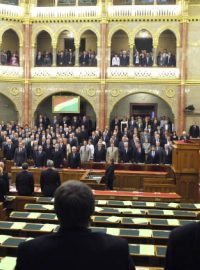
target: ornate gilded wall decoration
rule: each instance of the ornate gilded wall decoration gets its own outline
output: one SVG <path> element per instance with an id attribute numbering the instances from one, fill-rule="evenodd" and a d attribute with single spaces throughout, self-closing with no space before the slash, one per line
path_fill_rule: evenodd
<path id="1" fill-rule="evenodd" d="M 88 96 L 92 97 L 96 95 L 96 89 L 92 88 L 88 89 L 87 88 L 86 92 Z"/>
<path id="2" fill-rule="evenodd" d="M 19 89 L 15 87 L 14 87 L 10 89 L 10 94 L 14 96 L 18 96 L 19 94 Z"/>
<path id="3" fill-rule="evenodd" d="M 165 92 L 167 97 L 169 98 L 173 98 L 175 95 L 175 90 L 170 88 L 171 89 L 166 89 Z"/>
<path id="4" fill-rule="evenodd" d="M 114 97 L 118 97 L 116 96 L 120 95 L 121 91 L 118 89 L 112 89 L 110 92 L 111 96 Z"/>
<path id="5" fill-rule="evenodd" d="M 40 88 L 36 88 L 34 92 L 36 96 L 40 96 L 44 94 L 44 90 Z"/>

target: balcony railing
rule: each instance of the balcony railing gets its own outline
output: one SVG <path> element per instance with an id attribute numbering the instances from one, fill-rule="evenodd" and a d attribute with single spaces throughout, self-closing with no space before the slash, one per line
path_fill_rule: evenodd
<path id="1" fill-rule="evenodd" d="M 31 71 L 31 76 L 34 78 L 78 78 L 95 79 L 100 77 L 100 69 L 97 67 L 86 67 L 88 68 L 80 67 L 33 67 Z"/>
<path id="2" fill-rule="evenodd" d="M 155 6 L 149 5 L 135 5 L 127 6 L 121 5 L 119 6 L 108 6 L 108 15 L 111 17 L 129 17 L 133 16 L 137 17 L 144 16 L 177 16 L 181 14 L 181 6 L 179 5 L 153 5 Z"/>
<path id="3" fill-rule="evenodd" d="M 22 67 L 12 66 L 1 66 L 0 64 L 0 77 L 22 77 L 23 75 L 23 69 Z"/>
<path id="4" fill-rule="evenodd" d="M 69 6 L 71 7 L 36 7 L 32 8 L 31 13 L 32 17 L 37 18 L 64 18 L 68 17 L 73 18 L 78 18 L 83 17 L 81 18 L 95 17 L 99 17 L 101 14 L 101 7 L 99 6 L 74 6 L 76 7 Z"/>
<path id="5" fill-rule="evenodd" d="M 18 6 L 8 5 L 4 4 L 0 4 L 0 16 L 11 17 L 9 16 L 16 17 L 22 17 L 24 13 L 24 9 L 22 7 Z"/>
<path id="6" fill-rule="evenodd" d="M 132 67 L 109 67 L 107 70 L 107 77 L 110 78 L 119 78 L 142 79 L 151 79 L 155 78 L 164 79 L 178 79 L 180 75 L 180 73 L 179 68 L 159 68 L 161 67 L 155 68 L 154 67 L 148 68 L 144 67 L 146 68 L 138 67 L 140 68 L 135 67 L 131 68 Z"/>

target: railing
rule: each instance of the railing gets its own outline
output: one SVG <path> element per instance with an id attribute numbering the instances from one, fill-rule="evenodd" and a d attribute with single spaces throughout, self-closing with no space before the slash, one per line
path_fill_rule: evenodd
<path id="1" fill-rule="evenodd" d="M 117 6 L 108 6 L 108 15 L 111 17 L 118 17 L 145 16 L 177 16 L 181 14 L 181 6 L 179 5 L 134 5 L 128 6 L 121 5 Z"/>
<path id="2" fill-rule="evenodd" d="M 180 75 L 180 73 L 179 68 L 163 68 L 157 67 L 159 68 L 150 67 L 152 68 L 132 67 L 134 68 L 128 67 L 109 67 L 107 70 L 107 77 L 110 78 L 132 78 L 139 79 L 137 78 L 148 79 L 156 78 L 163 79 L 178 79 Z"/>
<path id="3" fill-rule="evenodd" d="M 22 7 L 18 6 L 8 5 L 4 4 L 0 4 L 0 16 L 10 17 L 8 16 L 17 17 L 22 17 L 24 13 L 24 9 Z"/>
<path id="4" fill-rule="evenodd" d="M 79 78 L 92 78 L 90 79 L 99 78 L 100 76 L 100 69 L 97 67 L 85 67 L 87 68 L 81 67 L 35 67 L 31 69 L 31 76 L 34 78 Z"/>
<path id="5" fill-rule="evenodd" d="M 74 6 L 76 7 L 69 6 L 71 7 L 36 7 L 32 8 L 31 13 L 32 17 L 37 18 L 59 18 L 72 17 L 77 18 L 84 17 L 88 18 L 89 17 L 99 17 L 101 13 L 101 7 L 99 6 Z"/>
<path id="6" fill-rule="evenodd" d="M 0 77 L 22 77 L 23 75 L 23 69 L 22 67 L 10 66 L 1 66 L 0 64 Z"/>

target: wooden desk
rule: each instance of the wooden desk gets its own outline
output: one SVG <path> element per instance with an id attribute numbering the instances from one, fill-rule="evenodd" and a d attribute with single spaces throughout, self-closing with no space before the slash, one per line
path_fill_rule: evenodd
<path id="1" fill-rule="evenodd" d="M 156 171 L 144 170 L 146 171 L 141 170 L 137 171 L 129 170 L 117 170 L 115 171 L 116 179 L 114 182 L 114 187 L 119 190 L 143 190 L 144 188 L 144 179 L 152 178 L 159 179 L 162 181 L 166 179 L 168 175 L 168 171 Z M 83 180 L 84 182 L 87 180 L 87 176 L 90 172 L 91 173 L 99 175 L 104 175 L 105 171 L 106 170 L 100 169 L 96 170 L 94 169 L 90 170 L 78 169 L 59 169 L 58 171 L 60 175 L 61 181 L 62 182 L 64 182 L 70 180 Z M 47 169 L 45 168 L 37 168 L 31 167 L 30 166 L 29 171 L 33 173 L 34 177 L 35 185 L 39 186 L 40 182 L 40 176 L 42 171 Z M 15 182 L 16 176 L 17 173 L 21 171 L 21 167 L 12 167 L 11 170 L 11 174 L 12 182 Z M 148 169 L 151 167 L 147 167 Z"/>

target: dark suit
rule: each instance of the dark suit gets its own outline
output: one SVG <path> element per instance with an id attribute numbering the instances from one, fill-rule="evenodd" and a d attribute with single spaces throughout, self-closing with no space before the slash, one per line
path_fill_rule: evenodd
<path id="1" fill-rule="evenodd" d="M 3 177 L 1 175 L 0 178 L 0 202 L 4 202 L 5 198 L 4 197 L 6 194 L 6 189 Z"/>
<path id="2" fill-rule="evenodd" d="M 124 162 L 122 163 L 127 163 L 132 161 L 132 156 L 133 158 L 132 151 L 134 150 L 128 149 L 126 152 L 126 149 L 123 149 L 119 151 L 120 157 L 120 161 Z"/>
<path id="3" fill-rule="evenodd" d="M 136 163 L 144 163 L 145 159 L 145 152 L 143 148 L 142 147 L 140 153 L 139 150 L 135 149 L 135 151 L 133 153 L 133 161 Z"/>
<path id="4" fill-rule="evenodd" d="M 50 197 L 54 196 L 55 191 L 60 184 L 60 178 L 59 174 L 56 170 L 49 168 L 46 170 L 41 172 L 40 181 L 41 190 L 44 196 L 50 196 Z"/>
<path id="5" fill-rule="evenodd" d="M 191 223 L 185 226 L 183 226 L 172 231 L 169 238 L 166 256 L 165 269 L 166 270 L 195 270 L 199 269 L 200 265 L 200 253 L 199 255 L 200 247 L 200 222 Z"/>
<path id="6" fill-rule="evenodd" d="M 58 151 L 53 150 L 52 153 L 52 159 L 54 162 L 55 169 L 56 168 L 60 168 L 62 166 L 63 162 L 63 155 L 62 150 L 58 150 Z"/>
<path id="7" fill-rule="evenodd" d="M 101 162 L 106 160 L 106 151 L 104 147 L 103 147 L 100 149 L 99 150 L 97 146 L 94 151 L 94 159 L 93 157 L 94 162 Z"/>
<path id="8" fill-rule="evenodd" d="M 45 166 L 46 160 L 46 156 L 44 151 L 43 150 L 40 154 L 38 150 L 37 152 L 36 150 L 34 160 L 36 168 L 37 167 L 41 167 Z"/>
<path id="9" fill-rule="evenodd" d="M 80 155 L 77 151 L 75 154 L 71 153 L 69 153 L 68 158 L 68 166 L 71 168 L 75 168 L 80 167 L 81 163 Z"/>
<path id="10" fill-rule="evenodd" d="M 200 136 L 200 131 L 199 126 L 195 125 L 191 125 L 193 126 L 190 126 L 189 133 L 190 136 L 194 138 L 196 138 Z"/>
<path id="11" fill-rule="evenodd" d="M 15 148 L 13 144 L 12 143 L 9 147 L 9 145 L 5 145 L 3 149 L 3 154 L 5 159 L 8 160 L 12 160 L 14 156 Z"/>
<path id="12" fill-rule="evenodd" d="M 113 190 L 113 182 L 115 178 L 114 169 L 115 171 L 115 166 L 111 164 L 106 168 L 105 175 L 105 181 L 106 185 L 109 190 Z"/>
<path id="13" fill-rule="evenodd" d="M 16 175 L 16 188 L 20 196 L 29 196 L 33 194 L 34 190 L 34 183 L 33 174 L 27 171 L 28 170 L 24 170 L 20 172 Z"/>
<path id="14" fill-rule="evenodd" d="M 163 164 L 171 164 L 172 162 L 172 151 L 170 150 L 168 150 L 168 152 L 164 150 L 163 153 Z"/>
<path id="15" fill-rule="evenodd" d="M 56 270 L 81 270 L 79 269 L 88 270 L 134 270 L 135 268 L 129 256 L 128 244 L 126 240 L 121 238 L 98 232 L 92 232 L 88 229 L 81 228 L 77 229 L 74 229 L 63 231 L 45 236 L 39 237 L 33 240 L 21 243 L 18 249 L 17 262 L 15 270 Z"/>
<path id="16" fill-rule="evenodd" d="M 16 164 L 16 166 L 21 166 L 25 161 L 26 163 L 27 158 L 27 154 L 26 149 L 23 148 L 20 152 L 18 147 L 16 150 L 15 148 L 14 161 Z"/>
<path id="17" fill-rule="evenodd" d="M 156 150 L 154 156 L 151 150 L 148 154 L 147 159 L 147 163 L 150 164 L 158 164 L 160 161 L 160 157 L 158 152 Z"/>

